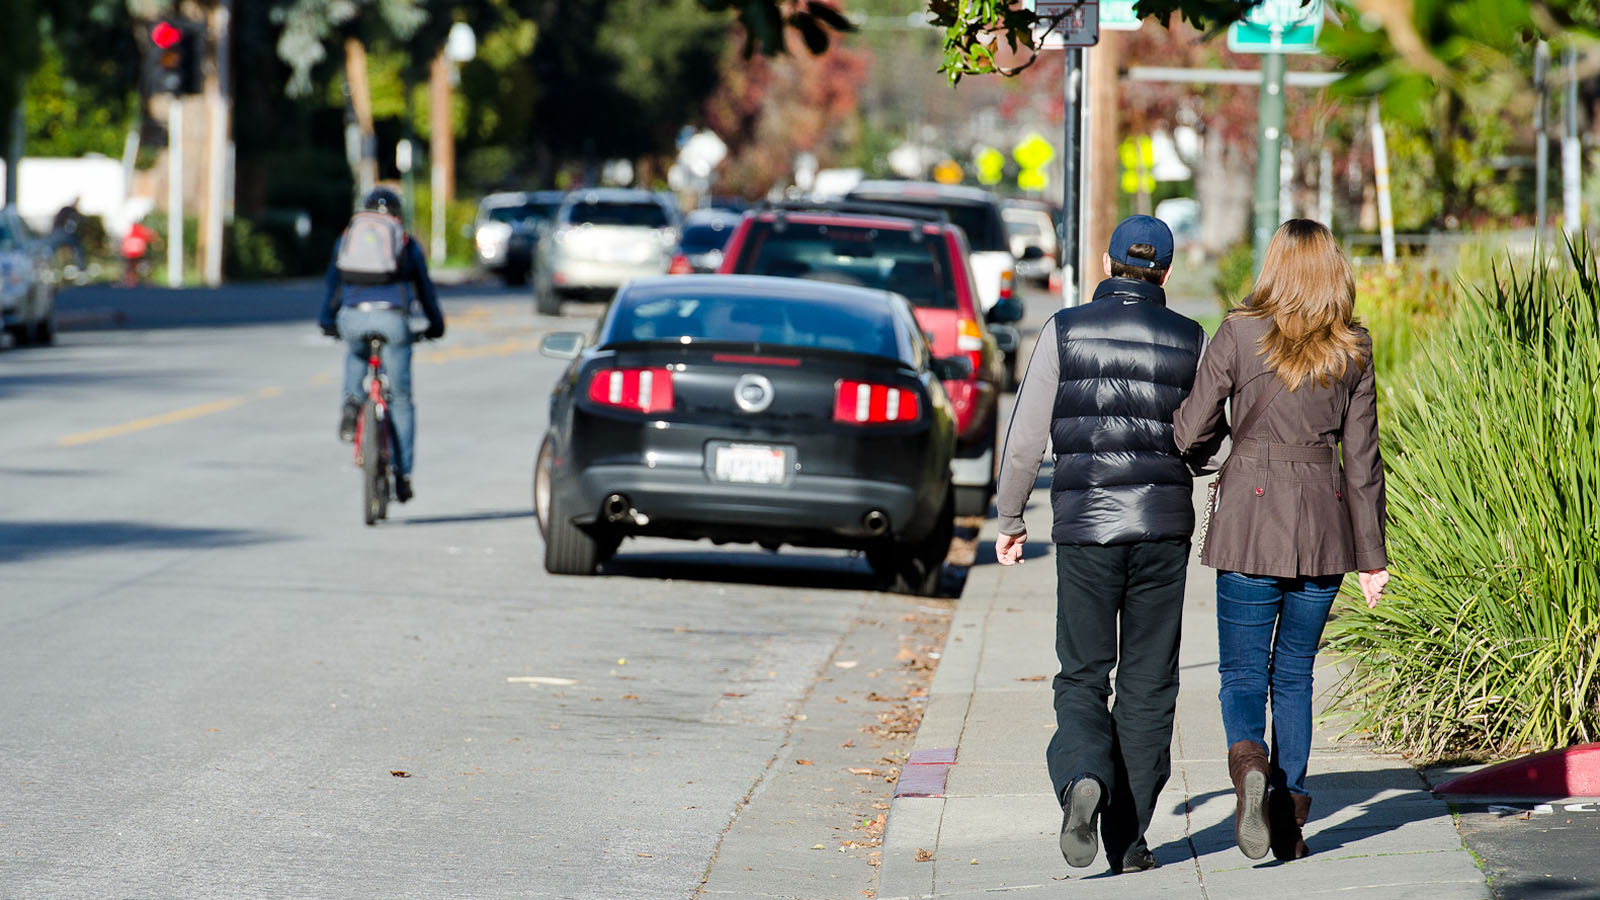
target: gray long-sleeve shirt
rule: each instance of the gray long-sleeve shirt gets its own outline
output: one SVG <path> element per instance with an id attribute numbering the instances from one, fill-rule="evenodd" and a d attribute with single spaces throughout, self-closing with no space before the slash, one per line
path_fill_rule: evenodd
<path id="1" fill-rule="evenodd" d="M 1018 392 L 1004 440 L 995 499 L 1000 534 L 1015 535 L 1027 532 L 1022 513 L 1035 485 L 1043 458 L 1048 446 L 1055 401 L 1060 385 L 1060 355 L 1058 347 L 1056 318 L 1052 317 L 1041 328 Z M 1202 357 L 1209 342 L 1208 335 L 1202 343 Z"/>

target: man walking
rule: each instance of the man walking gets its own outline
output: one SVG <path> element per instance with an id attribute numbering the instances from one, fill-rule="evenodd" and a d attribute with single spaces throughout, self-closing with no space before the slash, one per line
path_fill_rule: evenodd
<path id="1" fill-rule="evenodd" d="M 1084 868 L 1094 861 L 1102 838 L 1112 872 L 1147 870 L 1158 865 L 1144 838 L 1170 770 L 1170 742 L 1178 684 L 1178 649 L 1187 559 L 1194 524 L 1191 472 L 1172 441 L 1172 415 L 1191 388 L 1207 338 L 1199 324 L 1166 308 L 1163 287 L 1170 273 L 1174 239 L 1165 223 L 1138 214 L 1117 225 L 1103 261 L 1106 275 L 1087 304 L 1058 311 L 1043 327 L 1019 391 L 1005 441 L 996 501 L 999 518 L 998 560 L 1006 566 L 1020 562 L 1027 534 L 1022 515 L 1049 438 L 1054 458 L 1051 497 L 1058 583 L 1056 646 L 1061 668 L 1053 683 L 1057 729 L 1046 751 L 1050 774 L 1065 815 L 1059 843 L 1068 864 Z M 1108 708 L 1112 667 L 1117 670 L 1114 708 Z"/>

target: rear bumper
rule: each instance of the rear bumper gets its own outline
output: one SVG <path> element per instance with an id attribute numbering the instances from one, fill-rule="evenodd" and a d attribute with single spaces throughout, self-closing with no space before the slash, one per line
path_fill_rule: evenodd
<path id="1" fill-rule="evenodd" d="M 951 459 L 950 467 L 953 485 L 965 487 L 987 487 L 994 482 L 994 448 L 991 446 L 976 456 L 968 457 L 956 456 Z"/>
<path id="2" fill-rule="evenodd" d="M 767 541 L 824 546 L 866 546 L 887 536 L 867 529 L 863 520 L 874 509 L 888 516 L 890 533 L 898 540 L 915 540 L 925 534 L 928 522 L 918 520 L 916 491 L 910 485 L 841 477 L 798 474 L 786 485 L 743 485 L 714 481 L 701 469 L 623 465 L 596 465 L 583 469 L 578 478 L 579 506 L 586 514 L 575 517 L 577 524 L 600 524 L 602 502 L 612 494 L 622 494 L 648 522 L 626 521 L 620 523 L 627 533 L 746 542 Z"/>
<path id="3" fill-rule="evenodd" d="M 565 259 L 559 261 L 552 267 L 551 282 L 558 289 L 569 290 L 598 288 L 615 289 L 635 278 L 666 274 L 669 263 L 666 259 L 638 265 Z"/>

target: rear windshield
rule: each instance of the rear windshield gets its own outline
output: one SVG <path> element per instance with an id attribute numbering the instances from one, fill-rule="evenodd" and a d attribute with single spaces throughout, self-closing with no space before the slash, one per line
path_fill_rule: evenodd
<path id="1" fill-rule="evenodd" d="M 996 209 L 992 205 L 954 202 L 944 203 L 932 198 L 910 197 L 891 194 L 863 196 L 859 199 L 939 209 L 946 213 L 952 223 L 960 227 L 967 237 L 972 251 L 987 251 L 1008 250 L 1006 239 Z"/>
<path id="2" fill-rule="evenodd" d="M 954 275 L 949 265 L 946 243 L 936 236 L 923 235 L 916 241 L 910 231 L 839 225 L 786 223 L 781 232 L 770 223 L 761 222 L 752 230 L 735 268 L 736 273 L 813 279 L 899 292 L 917 306 L 950 309 L 957 308 Z"/>
<path id="3" fill-rule="evenodd" d="M 529 204 L 492 207 L 487 211 L 490 219 L 495 221 L 514 224 L 526 221 L 546 221 L 552 216 L 559 203 L 532 203 Z"/>
<path id="4" fill-rule="evenodd" d="M 900 358 L 891 312 L 886 304 L 857 305 L 829 300 L 798 300 L 788 297 L 692 296 L 652 297 L 637 301 L 622 301 L 611 323 L 610 342 L 692 339 L 833 350 Z"/>
<path id="5" fill-rule="evenodd" d="M 574 224 L 585 224 L 658 228 L 669 227 L 671 221 L 664 207 L 655 202 L 579 202 L 572 205 L 569 221 Z"/>
<path id="6" fill-rule="evenodd" d="M 684 227 L 679 248 L 685 253 L 703 253 L 723 248 L 735 229 L 730 226 L 719 226 L 702 224 Z"/>
<path id="7" fill-rule="evenodd" d="M 1013 235 L 1026 236 L 1037 236 L 1041 234 L 1041 229 L 1035 222 L 1027 221 L 1007 220 L 1006 225 L 1008 232 Z"/>

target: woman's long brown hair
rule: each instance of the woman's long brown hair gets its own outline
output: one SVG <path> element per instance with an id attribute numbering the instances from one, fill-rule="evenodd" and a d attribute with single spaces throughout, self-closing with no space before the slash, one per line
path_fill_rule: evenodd
<path id="1" fill-rule="evenodd" d="M 1311 379 L 1326 387 L 1331 379 L 1342 378 L 1351 363 L 1361 368 L 1368 363 L 1366 347 L 1355 329 L 1352 269 L 1328 228 L 1308 219 L 1291 219 L 1280 225 L 1269 244 L 1250 300 L 1237 314 L 1270 320 L 1271 324 L 1260 343 L 1268 365 L 1292 392 Z"/>

